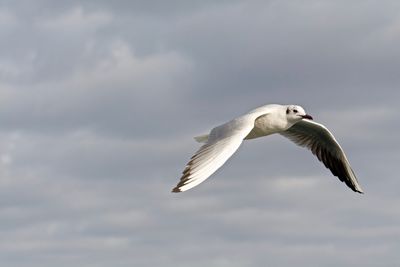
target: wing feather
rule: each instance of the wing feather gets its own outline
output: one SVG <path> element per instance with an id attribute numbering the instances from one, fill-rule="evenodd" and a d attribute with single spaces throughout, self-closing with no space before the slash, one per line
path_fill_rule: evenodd
<path id="1" fill-rule="evenodd" d="M 211 131 L 207 141 L 191 158 L 183 171 L 182 176 L 179 182 L 172 192 L 180 192 L 185 191 L 199 184 L 205 180 L 224 164 L 240 146 L 243 140 L 254 127 L 255 115 L 245 115 L 215 128 Z"/>
<path id="2" fill-rule="evenodd" d="M 283 132 L 281 134 L 300 146 L 308 148 L 330 171 L 355 192 L 363 193 L 363 192 L 343 150 L 332 134 L 324 125 L 308 120 L 302 120 Z"/>

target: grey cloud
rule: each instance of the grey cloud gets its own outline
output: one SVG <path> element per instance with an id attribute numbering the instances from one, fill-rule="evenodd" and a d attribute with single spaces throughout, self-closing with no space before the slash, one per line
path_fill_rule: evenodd
<path id="1" fill-rule="evenodd" d="M 361 1 L 249 1 L 112 1 L 44 1 L 3 1 L 0 5 L 0 103 L 0 214 L 3 223 L 0 227 L 0 263 L 7 266 L 217 266 L 395 266 L 399 261 L 400 214 L 395 207 L 399 205 L 397 171 L 398 157 L 397 126 L 399 18 L 397 3 L 388 1 L 378 3 Z M 184 165 L 198 146 L 191 138 L 263 103 L 299 103 L 319 121 L 331 129 L 344 148 L 366 194 L 362 196 L 354 194 L 339 181 L 309 152 L 278 136 L 246 142 L 221 170 L 197 188 L 182 194 L 170 194 Z"/>
<path id="2" fill-rule="evenodd" d="M 159 110 L 176 110 L 182 100 L 181 88 L 187 83 L 185 75 L 191 75 L 191 63 L 177 53 L 171 52 L 157 54 L 147 57 L 137 58 L 123 42 L 116 41 L 110 48 L 107 56 L 81 69 L 76 70 L 64 79 L 55 81 L 41 82 L 35 85 L 21 85 L 16 88 L 6 84 L 3 90 L 2 108 L 3 127 L 14 127 L 18 129 L 37 130 L 51 129 L 55 130 L 61 129 L 91 128 L 107 132 L 124 129 L 132 134 L 137 135 L 145 132 L 149 134 L 148 130 L 156 120 L 150 119 L 160 115 Z"/>
<path id="3" fill-rule="evenodd" d="M 381 16 L 370 16 L 376 14 L 375 5 L 365 5 L 362 14 L 356 17 L 346 17 L 343 13 L 341 2 L 334 3 L 326 2 L 310 6 L 285 2 L 276 2 L 257 5 L 249 3 L 241 3 L 236 6 L 203 12 L 186 20 L 174 35 L 177 45 L 182 45 L 186 52 L 198 55 L 201 60 L 199 70 L 201 75 L 198 92 L 207 90 L 224 95 L 225 89 L 236 95 L 240 95 L 251 90 L 258 99 L 262 95 L 281 99 L 281 91 L 288 91 L 283 95 L 290 95 L 307 103 L 314 97 L 336 99 L 347 104 L 363 99 L 362 92 L 367 89 L 380 103 L 387 98 L 375 88 L 385 86 L 392 97 L 397 95 L 395 88 L 398 82 L 396 72 L 398 61 L 391 53 L 397 46 L 397 35 L 387 38 L 383 33 L 395 23 L 397 14 L 390 11 Z M 346 12 L 354 14 L 360 5 L 349 5 Z M 354 89 L 346 91 L 347 99 L 336 93 L 350 87 Z M 390 7 L 382 6 L 384 10 Z M 181 35 L 182 30 L 186 35 Z"/>

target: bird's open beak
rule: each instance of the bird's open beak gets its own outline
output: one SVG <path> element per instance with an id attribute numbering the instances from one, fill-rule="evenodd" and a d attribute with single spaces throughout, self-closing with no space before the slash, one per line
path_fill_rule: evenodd
<path id="1" fill-rule="evenodd" d="M 306 115 L 302 115 L 302 118 L 305 119 L 313 120 L 313 117 L 307 114 Z"/>

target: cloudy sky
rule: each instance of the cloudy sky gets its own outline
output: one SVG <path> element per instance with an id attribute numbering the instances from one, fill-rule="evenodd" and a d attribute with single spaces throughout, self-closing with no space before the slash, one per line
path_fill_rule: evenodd
<path id="1" fill-rule="evenodd" d="M 400 1 L 311 1 L 53 1 L 47 0 L 27 1 L 1 0 L 0 8 L 0 265 L 9 267 L 130 266 L 200 267 L 311 266 L 397 266 L 400 262 L 400 184 L 397 168 L 399 163 L 400 35 Z M 266 103 L 300 104 L 318 121 L 328 126 L 342 144 L 364 190 L 365 196 L 352 192 L 317 161 L 312 154 L 280 136 L 247 141 L 226 165 L 208 180 L 194 189 L 180 194 L 170 193 L 187 161 L 198 146 L 191 137 Z"/>

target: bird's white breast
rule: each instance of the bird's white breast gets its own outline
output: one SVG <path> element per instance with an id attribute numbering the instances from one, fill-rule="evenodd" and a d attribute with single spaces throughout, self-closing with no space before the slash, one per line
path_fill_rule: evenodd
<path id="1" fill-rule="evenodd" d="M 269 114 L 263 115 L 257 118 L 254 123 L 254 127 L 253 129 L 248 135 L 245 139 L 251 139 L 269 135 L 271 134 L 278 133 L 284 131 L 290 127 L 289 123 L 284 115 L 280 114 L 272 113 L 273 114 Z"/>

